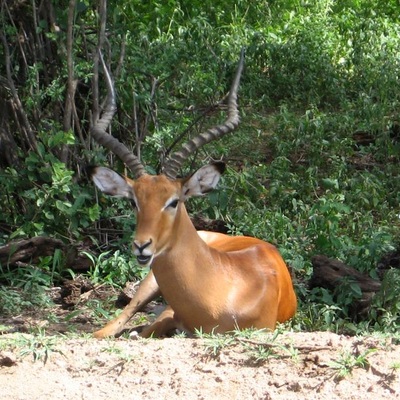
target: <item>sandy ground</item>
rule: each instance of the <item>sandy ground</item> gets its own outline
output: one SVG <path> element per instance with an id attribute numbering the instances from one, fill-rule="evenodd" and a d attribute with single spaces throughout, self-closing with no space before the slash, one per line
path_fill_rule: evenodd
<path id="1" fill-rule="evenodd" d="M 245 338 L 226 336 L 216 339 L 205 338 L 195 339 L 177 337 L 165 339 L 130 340 L 126 338 L 98 341 L 85 334 L 72 339 L 61 336 L 33 336 L 26 333 L 8 333 L 0 336 L 0 399 L 36 400 L 49 399 L 153 399 L 286 399 L 400 399 L 400 344 L 390 338 L 364 337 L 350 337 L 324 332 L 307 333 L 283 333 L 274 339 L 271 334 Z"/>

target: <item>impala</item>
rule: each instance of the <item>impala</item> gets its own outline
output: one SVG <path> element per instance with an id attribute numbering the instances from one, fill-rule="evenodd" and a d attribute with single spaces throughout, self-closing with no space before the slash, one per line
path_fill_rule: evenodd
<path id="1" fill-rule="evenodd" d="M 162 174 L 154 176 L 147 174 L 139 159 L 122 144 L 106 132 L 116 110 L 114 89 L 110 75 L 102 59 L 108 90 L 108 98 L 102 117 L 94 123 L 91 130 L 93 138 L 119 156 L 135 175 L 133 180 L 104 167 L 91 167 L 91 176 L 96 186 L 107 195 L 125 197 L 134 203 L 137 214 L 136 234 L 133 243 L 133 251 L 140 265 L 150 265 L 151 269 L 130 302 L 120 315 L 94 334 L 98 339 L 119 334 L 134 314 L 159 295 L 163 296 L 168 305 L 153 323 L 143 329 L 139 336 L 162 336 L 177 328 L 190 332 L 200 329 L 204 332 L 224 332 L 252 327 L 274 329 L 277 322 L 284 322 L 295 314 L 297 302 L 290 275 L 286 265 L 278 251 L 273 245 L 252 237 L 235 236 L 196 230 L 191 221 L 185 207 L 184 201 L 193 196 L 200 196 L 215 188 L 225 167 L 223 163 L 219 162 L 204 166 L 187 178 L 176 178 L 178 170 L 191 154 L 205 144 L 234 130 L 239 125 L 239 115 L 237 103 L 237 93 L 244 62 L 243 50 L 228 98 L 228 118 L 224 123 L 202 133 L 186 143 L 181 149 L 164 162 Z"/>

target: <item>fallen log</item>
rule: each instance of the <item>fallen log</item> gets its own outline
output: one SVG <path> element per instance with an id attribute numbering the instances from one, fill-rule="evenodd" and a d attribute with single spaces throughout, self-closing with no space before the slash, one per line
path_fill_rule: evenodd
<path id="1" fill-rule="evenodd" d="M 39 262 L 39 258 L 53 255 L 56 249 L 64 250 L 66 245 L 60 240 L 47 237 L 35 237 L 28 239 L 13 241 L 4 246 L 0 247 L 0 264 L 3 265 L 14 266 L 26 264 L 35 264 Z"/>
<path id="2" fill-rule="evenodd" d="M 313 274 L 309 282 L 310 288 L 320 287 L 325 288 L 334 294 L 340 293 L 340 290 L 345 290 L 344 284 L 351 280 L 355 282 L 359 285 L 361 292 L 361 298 L 354 298 L 349 311 L 351 315 L 355 320 L 359 320 L 366 316 L 371 305 L 374 296 L 380 289 L 382 283 L 362 273 L 338 260 L 332 259 L 322 255 L 317 255 L 312 258 Z"/>
<path id="3" fill-rule="evenodd" d="M 75 271 L 87 270 L 91 267 L 91 262 L 87 256 L 78 254 L 78 247 L 64 244 L 61 240 L 49 237 L 40 236 L 27 239 L 17 240 L 11 242 L 5 245 L 0 247 L 0 266 L 13 269 L 24 266 L 40 264 L 40 260 L 44 257 L 50 256 L 54 256 L 56 250 L 60 250 L 62 253 L 62 263 L 66 268 L 70 268 Z"/>

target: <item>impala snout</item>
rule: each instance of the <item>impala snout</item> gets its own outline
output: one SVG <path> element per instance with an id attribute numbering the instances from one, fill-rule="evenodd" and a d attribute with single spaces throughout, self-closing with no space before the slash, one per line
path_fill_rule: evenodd
<path id="1" fill-rule="evenodd" d="M 152 239 L 150 239 L 144 242 L 140 242 L 136 240 L 135 239 L 133 243 L 134 249 L 134 253 L 140 265 L 145 265 L 150 263 L 152 259 L 154 254 L 150 246 L 152 243 Z"/>

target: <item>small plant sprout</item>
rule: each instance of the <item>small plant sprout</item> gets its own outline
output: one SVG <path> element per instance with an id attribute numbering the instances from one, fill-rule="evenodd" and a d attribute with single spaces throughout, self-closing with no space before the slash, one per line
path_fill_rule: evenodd
<path id="1" fill-rule="evenodd" d="M 335 372 L 337 379 L 341 379 L 346 377 L 352 374 L 352 372 L 355 368 L 359 368 L 368 369 L 369 366 L 368 355 L 372 353 L 377 351 L 377 349 L 369 349 L 359 354 L 355 354 L 351 352 L 347 351 L 343 352 L 340 357 L 336 360 L 329 363 L 330 368 L 332 368 Z"/>
<path id="2" fill-rule="evenodd" d="M 220 354 L 222 350 L 227 348 L 231 346 L 235 343 L 235 337 L 231 335 L 214 333 L 205 333 L 200 329 L 195 331 L 195 336 L 200 339 L 204 340 L 204 346 L 207 353 L 212 357 L 216 357 Z"/>
<path id="3" fill-rule="evenodd" d="M 37 334 L 31 335 L 19 335 L 17 338 L 15 343 L 18 348 L 20 348 L 20 356 L 25 357 L 31 355 L 34 361 L 43 361 L 44 365 L 46 363 L 51 353 L 56 352 L 63 354 L 61 351 L 55 348 L 56 344 L 59 339 L 53 336 L 47 336 L 45 330 L 39 328 Z"/>
<path id="4" fill-rule="evenodd" d="M 393 374 L 400 371 L 400 361 L 396 361 L 391 364 L 389 368 L 391 369 L 392 373 Z"/>

